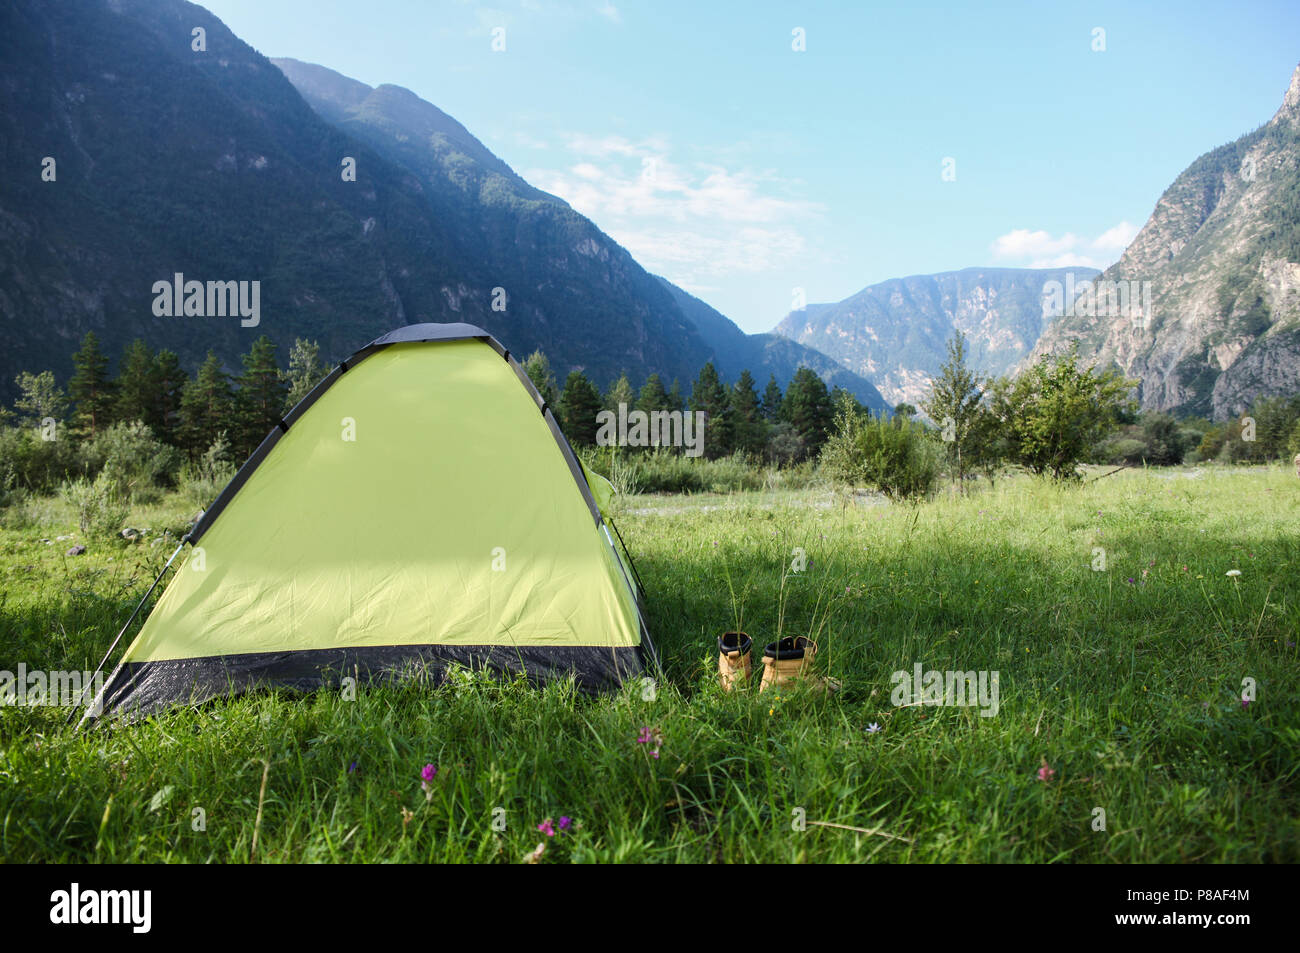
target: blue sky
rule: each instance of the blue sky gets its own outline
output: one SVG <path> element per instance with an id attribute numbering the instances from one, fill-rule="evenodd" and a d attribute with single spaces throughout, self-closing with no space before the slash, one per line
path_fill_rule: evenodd
<path id="1" fill-rule="evenodd" d="M 1110 264 L 1149 215 L 1162 190 L 1197 156 L 1262 124 L 1277 110 L 1300 55 L 1300 3 L 895 4 L 891 5 L 510 0 L 484 4 L 406 0 L 213 0 L 204 4 L 259 52 L 320 63 L 366 83 L 404 85 L 452 115 L 531 183 L 562 196 L 632 252 L 642 265 L 699 295 L 750 332 L 768 330 L 790 310 L 796 288 L 811 302 L 836 301 L 882 279 L 981 265 Z M 492 50 L 494 29 L 504 28 L 504 51 Z M 802 29 L 805 49 L 797 52 L 794 30 Z"/>

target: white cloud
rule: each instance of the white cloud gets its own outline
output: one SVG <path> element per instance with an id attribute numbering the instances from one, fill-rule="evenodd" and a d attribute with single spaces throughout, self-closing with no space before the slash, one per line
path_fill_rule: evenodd
<path id="1" fill-rule="evenodd" d="M 1121 221 L 1120 223 L 1104 232 L 1093 242 L 1093 247 L 1100 251 L 1113 251 L 1117 256 L 1121 254 L 1133 240 L 1139 232 L 1139 227 L 1126 221 Z"/>
<path id="2" fill-rule="evenodd" d="M 1122 221 L 1091 239 L 1068 232 L 1056 237 L 1044 230 L 1016 229 L 997 237 L 990 246 L 995 258 L 1033 267 L 1055 267 L 1082 266 L 1104 268 L 1116 261 L 1140 229 L 1126 221 Z"/>
<path id="3" fill-rule="evenodd" d="M 806 249 L 801 224 L 821 211 L 820 206 L 788 195 L 788 185 L 772 173 L 722 167 L 714 163 L 675 162 L 670 144 L 660 138 L 633 140 L 617 135 L 598 136 L 574 135 L 566 139 L 575 161 L 563 170 L 529 170 L 524 176 L 538 187 L 563 198 L 626 247 L 646 267 L 689 289 L 709 290 L 711 278 L 776 271 Z"/>
<path id="4" fill-rule="evenodd" d="M 621 15 L 618 9 L 611 3 L 607 1 L 603 5 L 597 8 L 597 12 L 604 17 L 614 23 L 621 23 Z"/>

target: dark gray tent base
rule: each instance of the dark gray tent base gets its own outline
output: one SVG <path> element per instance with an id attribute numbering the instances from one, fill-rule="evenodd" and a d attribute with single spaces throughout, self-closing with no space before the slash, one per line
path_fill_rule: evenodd
<path id="1" fill-rule="evenodd" d="M 101 715 L 136 720 L 177 704 L 197 704 L 220 696 L 231 696 L 259 688 L 286 688 L 304 691 L 341 688 L 345 678 L 355 678 L 357 684 L 410 678 L 441 684 L 451 663 L 508 675 L 525 674 L 535 686 L 572 676 L 578 689 L 589 694 L 617 688 L 623 680 L 640 675 L 644 669 L 639 647 L 420 645 L 309 650 L 220 656 L 124 664 L 115 671 L 104 689 Z"/>

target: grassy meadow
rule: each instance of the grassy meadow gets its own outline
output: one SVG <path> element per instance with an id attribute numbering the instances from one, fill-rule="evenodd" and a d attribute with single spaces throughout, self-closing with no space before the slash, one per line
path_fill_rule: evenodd
<path id="1" fill-rule="evenodd" d="M 355 862 L 527 861 L 850 862 L 1298 862 L 1300 851 L 1300 481 L 1288 467 L 1213 468 L 1126 471 L 1073 487 L 1014 476 L 913 507 L 819 488 L 620 498 L 618 522 L 649 593 L 650 621 L 665 668 L 652 692 L 631 683 L 616 695 L 586 699 L 564 684 L 538 690 L 464 671 L 436 690 L 416 685 L 363 687 L 353 702 L 332 693 L 254 695 L 167 714 L 134 726 L 74 731 L 60 708 L 0 707 L 0 857 L 6 861 Z M 176 497 L 133 511 L 130 525 L 152 530 L 142 542 L 86 542 L 58 500 L 26 500 L 0 515 L 0 668 L 92 669 L 170 551 L 193 509 Z M 727 695 L 716 686 L 716 635 L 741 626 L 759 647 L 780 635 L 813 635 L 821 671 L 842 683 L 838 693 L 756 691 Z M 924 669 L 999 672 L 999 711 L 985 718 L 977 707 L 895 706 L 891 673 Z M 803 549 L 807 567 L 793 573 L 794 549 Z M 420 770 L 429 763 L 438 771 L 423 790 Z"/>

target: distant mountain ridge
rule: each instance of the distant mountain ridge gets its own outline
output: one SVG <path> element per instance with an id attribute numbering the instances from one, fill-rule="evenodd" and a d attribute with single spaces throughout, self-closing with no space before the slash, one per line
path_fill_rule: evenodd
<path id="1" fill-rule="evenodd" d="M 727 380 L 734 380 L 744 369 L 750 369 L 761 392 L 770 374 L 774 374 L 783 389 L 800 366 L 807 366 L 815 372 L 832 388 L 839 386 L 855 395 L 862 404 L 874 412 L 889 411 L 892 407 L 871 383 L 823 353 L 773 333 L 747 334 L 705 302 L 661 278 L 689 320 L 693 322 L 712 351 L 716 367 Z"/>
<path id="2" fill-rule="evenodd" d="M 1196 159 L 1163 193 L 1149 219 L 1119 260 L 1100 277 L 1103 282 L 1121 282 L 1145 289 L 1151 306 L 1141 311 L 1113 302 L 1062 317 L 1044 335 L 1027 361 L 1066 349 L 1075 340 L 1089 363 L 1116 368 L 1140 383 L 1140 403 L 1147 409 L 1202 414 L 1221 419 L 1241 413 L 1258 396 L 1290 395 L 1300 391 L 1300 70 L 1297 66 L 1279 109 L 1265 125 Z"/>
<path id="3" fill-rule="evenodd" d="M 928 394 L 930 380 L 939 370 L 946 356 L 946 343 L 958 329 L 966 336 L 970 364 L 985 374 L 1001 374 L 1011 369 L 1032 349 L 1053 318 L 1045 303 L 1053 283 L 1081 282 L 1097 276 L 1097 269 L 1082 267 L 1048 269 L 976 268 L 887 280 L 868 287 L 836 304 L 809 304 L 804 310 L 792 312 L 777 325 L 773 332 L 816 349 L 873 383 L 891 405 L 904 401 L 917 406 Z"/>

